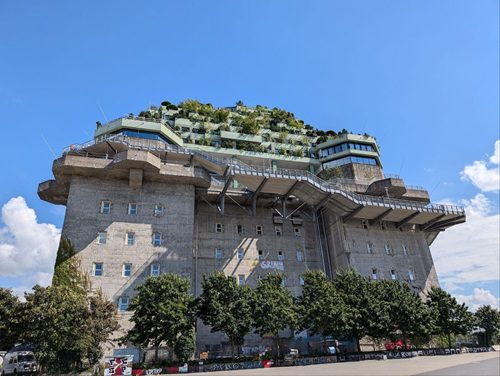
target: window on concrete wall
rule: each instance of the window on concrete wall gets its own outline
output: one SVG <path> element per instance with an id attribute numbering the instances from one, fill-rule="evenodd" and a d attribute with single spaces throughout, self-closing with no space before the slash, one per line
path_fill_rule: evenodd
<path id="1" fill-rule="evenodd" d="M 151 265 L 150 274 L 151 276 L 156 277 L 160 275 L 160 264 L 156 263 L 154 263 Z"/>
<path id="2" fill-rule="evenodd" d="M 391 255 L 392 253 L 392 249 L 390 245 L 391 244 L 385 244 L 384 246 L 385 252 L 387 255 Z"/>
<path id="3" fill-rule="evenodd" d="M 380 226 L 382 230 L 386 230 L 387 227 L 385 222 L 383 221 L 381 221 L 380 224 Z"/>
<path id="4" fill-rule="evenodd" d="M 238 235 L 242 235 L 243 231 L 243 226 L 241 225 L 237 225 L 237 233 Z"/>
<path id="5" fill-rule="evenodd" d="M 264 251 L 262 250 L 258 250 L 258 257 L 259 261 L 263 261 L 264 259 Z"/>
<path id="6" fill-rule="evenodd" d="M 361 220 L 362 225 L 364 229 L 368 229 L 368 221 L 366 220 Z"/>
<path id="7" fill-rule="evenodd" d="M 410 281 L 414 281 L 415 279 L 415 273 L 413 269 L 409 269 L 408 272 L 408 277 Z"/>
<path id="8" fill-rule="evenodd" d="M 244 285 L 245 283 L 245 276 L 244 274 L 240 274 L 239 276 L 238 274 L 238 284 L 240 285 Z"/>
<path id="9" fill-rule="evenodd" d="M 135 203 L 129 203 L 128 208 L 128 214 L 131 215 L 137 215 L 138 211 L 138 205 Z"/>
<path id="10" fill-rule="evenodd" d="M 294 233 L 295 237 L 300 237 L 301 235 L 301 229 L 297 227 L 294 228 Z"/>
<path id="11" fill-rule="evenodd" d="M 377 280 L 378 278 L 378 270 L 375 268 L 373 268 L 372 271 L 372 276 L 371 276 L 373 280 Z"/>
<path id="12" fill-rule="evenodd" d="M 407 245 L 403 244 L 402 247 L 403 253 L 406 257 L 409 253 L 409 249 Z"/>
<path id="13" fill-rule="evenodd" d="M 281 251 L 278 251 L 278 255 L 277 259 L 280 261 L 284 261 L 284 255 L 283 251 L 279 250 Z"/>
<path id="14" fill-rule="evenodd" d="M 156 217 L 160 217 L 164 215 L 164 207 L 160 204 L 156 204 L 154 210 L 154 216 Z"/>
<path id="15" fill-rule="evenodd" d="M 129 306 L 129 301 L 130 301 L 128 297 L 120 297 L 119 299 L 118 306 L 118 310 L 121 311 L 127 311 Z"/>
<path id="16" fill-rule="evenodd" d="M 257 225 L 256 228 L 256 235 L 263 235 L 263 229 L 262 225 Z"/>
<path id="17" fill-rule="evenodd" d="M 369 254 L 373 254 L 374 252 L 374 246 L 371 242 L 367 242 L 367 251 Z"/>
<path id="18" fill-rule="evenodd" d="M 393 280 L 397 280 L 397 275 L 396 270 L 392 269 L 390 272 L 391 279 Z"/>
<path id="19" fill-rule="evenodd" d="M 103 263 L 94 263 L 93 266 L 93 276 L 102 276 L 103 274 Z"/>
<path id="20" fill-rule="evenodd" d="M 155 232 L 152 237 L 152 243 L 154 247 L 158 247 L 162 245 L 162 237 L 161 233 Z"/>
<path id="21" fill-rule="evenodd" d="M 276 236 L 281 236 L 282 234 L 282 230 L 281 226 L 275 226 L 275 230 Z"/>
<path id="22" fill-rule="evenodd" d="M 109 201 L 101 201 L 100 206 L 100 213 L 103 214 L 109 214 L 111 210 L 111 202 Z"/>
<path id="23" fill-rule="evenodd" d="M 122 267 L 122 276 L 125 277 L 129 277 L 131 276 L 132 264 L 130 263 L 124 263 Z"/>
<path id="24" fill-rule="evenodd" d="M 239 260 L 243 260 L 244 256 L 244 252 L 243 248 L 238 248 L 237 251 L 237 256 Z"/>
<path id="25" fill-rule="evenodd" d="M 285 287 L 286 285 L 287 287 L 287 279 L 284 275 L 282 278 L 281 286 Z"/>
<path id="26" fill-rule="evenodd" d="M 299 284 L 300 286 L 304 286 L 304 278 L 301 276 L 299 276 Z"/>
<path id="27" fill-rule="evenodd" d="M 215 258 L 218 259 L 222 259 L 223 255 L 223 253 L 222 249 L 218 248 L 216 248 L 215 251 Z"/>
<path id="28" fill-rule="evenodd" d="M 297 250 L 296 255 L 296 257 L 297 261 L 301 262 L 304 261 L 304 255 L 303 251 L 299 250 Z"/>
<path id="29" fill-rule="evenodd" d="M 97 243 L 100 244 L 106 244 L 107 237 L 107 233 L 104 231 L 100 231 L 99 233 L 98 231 Z"/>
<path id="30" fill-rule="evenodd" d="M 223 227 L 222 223 L 216 223 L 215 226 L 215 232 L 218 233 L 222 233 L 223 231 Z"/>
<path id="31" fill-rule="evenodd" d="M 135 241 L 135 233 L 131 232 L 127 232 L 126 235 L 126 244 L 129 245 L 134 245 Z"/>

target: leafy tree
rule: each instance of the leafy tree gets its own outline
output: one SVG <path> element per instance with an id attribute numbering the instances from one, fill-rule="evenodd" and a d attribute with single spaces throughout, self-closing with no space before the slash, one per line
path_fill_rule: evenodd
<path id="1" fill-rule="evenodd" d="M 344 302 L 341 296 L 336 289 L 334 284 L 321 271 L 313 271 L 309 270 L 303 275 L 304 283 L 302 294 L 298 300 L 298 308 L 300 324 L 301 329 L 308 329 L 314 334 L 319 334 L 323 336 L 336 336 L 345 334 L 352 325 L 353 311 Z M 324 347 L 326 347 L 326 342 L 324 337 Z"/>
<path id="2" fill-rule="evenodd" d="M 61 237 L 55 263 L 54 273 L 52 281 L 52 286 L 65 286 L 74 290 L 78 290 L 82 293 L 90 288 L 90 283 L 88 277 L 81 272 L 80 262 L 76 255 L 75 249 L 70 240 L 64 237 Z"/>
<path id="3" fill-rule="evenodd" d="M 500 327 L 500 311 L 494 308 L 489 305 L 483 305 L 474 313 L 476 325 L 483 329 L 484 329 L 485 342 L 486 346 L 490 346 L 492 342 L 495 335 L 499 333 Z"/>
<path id="4" fill-rule="evenodd" d="M 390 324 L 387 329 L 387 337 L 398 335 L 400 333 L 406 347 L 408 338 L 428 338 L 433 329 L 433 323 L 431 311 L 423 301 L 419 295 L 412 290 L 408 283 L 398 281 L 386 280 L 380 280 L 377 287 L 380 293 L 379 298 L 385 304 L 389 311 L 389 320 Z"/>
<path id="5" fill-rule="evenodd" d="M 197 306 L 198 316 L 206 325 L 210 325 L 212 332 L 220 331 L 225 333 L 229 338 L 231 345 L 231 352 L 234 356 L 234 346 L 237 345 L 239 355 L 239 347 L 243 342 L 244 336 L 250 332 L 253 324 L 254 296 L 253 291 L 246 285 L 238 285 L 235 278 L 231 276 L 227 276 L 222 272 L 217 272 L 207 277 L 208 276 L 204 276 L 202 282 L 202 292 L 197 301 Z"/>
<path id="6" fill-rule="evenodd" d="M 428 299 L 427 304 L 431 310 L 432 316 L 434 320 L 434 334 L 446 336 L 448 343 L 448 347 L 451 348 L 451 335 L 467 334 L 472 329 L 473 321 L 473 315 L 469 312 L 467 307 L 464 303 L 460 304 L 450 294 L 438 287 L 432 287 L 427 296 Z"/>
<path id="7" fill-rule="evenodd" d="M 227 123 L 229 117 L 230 111 L 225 109 L 216 109 L 213 114 L 213 118 L 214 122 L 219 123 Z"/>
<path id="8" fill-rule="evenodd" d="M 18 311 L 20 307 L 20 303 L 17 297 L 13 295 L 11 290 L 4 288 L 0 288 L 0 349 L 4 350 L 8 350 L 19 340 L 19 321 L 18 323 L 19 316 Z"/>
<path id="9" fill-rule="evenodd" d="M 124 339 L 144 347 L 156 347 L 155 357 L 157 361 L 157 349 L 163 343 L 170 347 L 181 361 L 186 361 L 187 347 L 191 356 L 194 350 L 194 342 L 192 343 L 193 347 L 187 346 L 191 343 L 184 338 L 192 336 L 195 322 L 195 311 L 194 300 L 190 293 L 190 280 L 175 274 L 168 273 L 155 277 L 148 277 L 144 283 L 137 288 L 138 294 L 132 299 L 129 310 L 134 312 L 131 321 L 135 324 Z"/>
<path id="10" fill-rule="evenodd" d="M 358 352 L 361 352 L 360 341 L 364 336 L 369 335 L 373 337 L 379 337 L 388 324 L 388 314 L 387 307 L 379 300 L 374 295 L 375 288 L 371 284 L 369 280 L 354 271 L 350 270 L 338 275 L 334 281 L 334 285 L 341 296 L 343 301 L 349 306 L 352 311 L 352 317 L 347 333 L 353 337 L 356 342 Z"/>
<path id="11" fill-rule="evenodd" d="M 296 328 L 298 321 L 297 312 L 296 312 L 292 295 L 283 285 L 283 276 L 279 274 L 269 274 L 259 280 L 256 290 L 255 307 L 255 324 L 256 332 L 262 336 L 267 335 L 271 335 L 274 340 L 277 355 L 279 356 L 280 352 L 279 347 L 279 331 L 288 328 Z"/>

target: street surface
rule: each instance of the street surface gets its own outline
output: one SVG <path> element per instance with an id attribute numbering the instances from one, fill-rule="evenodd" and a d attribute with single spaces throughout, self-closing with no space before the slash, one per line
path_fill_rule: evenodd
<path id="1" fill-rule="evenodd" d="M 462 376 L 500 376 L 499 366 L 500 362 L 500 352 L 461 354 L 459 355 L 418 357 L 407 359 L 398 359 L 382 361 L 371 360 L 365 361 L 290 367 L 282 367 L 263 369 L 256 369 L 202 373 L 194 373 L 189 375 L 230 376 L 228 375 L 254 376 L 300 375 L 313 376 L 330 376 L 334 375 L 349 376 L 403 376 L 407 375 L 430 376 L 447 376 L 451 375 Z"/>

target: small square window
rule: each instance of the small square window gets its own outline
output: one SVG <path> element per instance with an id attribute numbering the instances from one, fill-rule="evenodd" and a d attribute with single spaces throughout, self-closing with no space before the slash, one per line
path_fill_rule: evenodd
<path id="1" fill-rule="evenodd" d="M 131 276 L 132 264 L 130 263 L 124 263 L 122 267 L 122 276 L 125 277 L 129 277 Z"/>
<path id="2" fill-rule="evenodd" d="M 281 285 L 282 286 L 284 287 L 287 286 L 287 281 L 286 277 L 283 276 L 282 278 Z"/>
<path id="3" fill-rule="evenodd" d="M 222 233 L 223 231 L 223 227 L 222 223 L 216 223 L 215 228 L 215 232 L 218 233 Z"/>
<path id="4" fill-rule="evenodd" d="M 160 275 L 160 265 L 157 263 L 155 263 L 151 265 L 150 275 L 154 277 L 156 277 Z"/>
<path id="5" fill-rule="evenodd" d="M 397 274 L 395 270 L 391 270 L 390 272 L 391 276 L 392 281 L 393 280 L 397 280 Z"/>
<path id="6" fill-rule="evenodd" d="M 256 235 L 263 235 L 263 227 L 261 225 L 257 225 L 256 228 Z"/>
<path id="7" fill-rule="evenodd" d="M 258 250 L 258 257 L 259 261 L 263 261 L 264 259 L 264 254 L 263 250 Z"/>
<path id="8" fill-rule="evenodd" d="M 407 246 L 403 244 L 402 247 L 403 253 L 406 257 L 409 253 L 409 249 L 408 246 Z"/>
<path id="9" fill-rule="evenodd" d="M 153 233 L 152 242 L 152 243 L 154 247 L 158 247 L 162 245 L 162 235 L 160 233 L 157 232 Z"/>
<path id="10" fill-rule="evenodd" d="M 98 231 L 97 243 L 100 244 L 106 244 L 107 237 L 107 233 L 103 231 L 99 232 Z"/>
<path id="11" fill-rule="evenodd" d="M 374 252 L 374 247 L 372 243 L 368 242 L 367 243 L 367 251 L 370 255 L 371 254 Z"/>
<path id="12" fill-rule="evenodd" d="M 101 201 L 100 206 L 100 213 L 103 214 L 109 214 L 111 209 L 111 202 L 109 201 Z"/>
<path id="13" fill-rule="evenodd" d="M 373 268 L 372 271 L 372 278 L 373 280 L 377 280 L 378 278 L 378 270 L 375 268 Z"/>
<path id="14" fill-rule="evenodd" d="M 303 251 L 299 250 L 297 250 L 296 255 L 297 261 L 301 261 L 300 262 L 304 261 L 304 255 Z"/>
<path id="15" fill-rule="evenodd" d="M 243 248 L 238 248 L 237 252 L 237 256 L 238 260 L 243 260 L 244 256 L 244 252 Z"/>
<path id="16" fill-rule="evenodd" d="M 301 233 L 300 228 L 296 227 L 294 229 L 294 233 L 295 237 L 300 237 L 301 235 Z"/>
<path id="17" fill-rule="evenodd" d="M 364 229 L 368 229 L 368 221 L 366 220 L 361 220 L 362 225 Z"/>
<path id="18" fill-rule="evenodd" d="M 240 285 L 244 285 L 245 283 L 245 275 L 240 274 L 239 276 L 238 274 L 238 284 Z"/>
<path id="19" fill-rule="evenodd" d="M 103 274 L 103 263 L 94 263 L 93 266 L 93 276 L 102 276 Z"/>
<path id="20" fill-rule="evenodd" d="M 275 226 L 275 230 L 276 236 L 281 236 L 282 234 L 282 228 L 279 226 Z"/>
<path id="21" fill-rule="evenodd" d="M 384 248 L 387 255 L 391 255 L 392 253 L 392 249 L 390 245 L 389 244 L 385 244 Z"/>
<path id="22" fill-rule="evenodd" d="M 128 214 L 131 215 L 137 215 L 138 211 L 138 207 L 137 204 L 133 203 L 129 203 L 128 208 Z"/>
<path id="23" fill-rule="evenodd" d="M 126 233 L 126 244 L 129 245 L 134 245 L 135 241 L 135 233 L 131 232 L 127 232 L 129 233 Z"/>
<path id="24" fill-rule="evenodd" d="M 237 231 L 238 235 L 242 235 L 243 229 L 242 225 L 237 225 Z"/>
<path id="25" fill-rule="evenodd" d="M 408 276 L 410 281 L 414 281 L 415 279 L 415 274 L 413 270 L 411 269 L 409 269 L 408 272 Z"/>
<path id="26" fill-rule="evenodd" d="M 215 251 L 215 258 L 218 259 L 222 259 L 223 255 L 223 253 L 222 249 L 218 248 L 216 248 Z"/>
<path id="27" fill-rule="evenodd" d="M 278 251 L 278 261 L 282 261 L 284 260 L 284 256 L 283 251 Z"/>
<path id="28" fill-rule="evenodd" d="M 127 311 L 129 306 L 129 298 L 127 297 L 120 297 L 119 299 L 118 306 L 118 310 L 121 311 Z"/>
<path id="29" fill-rule="evenodd" d="M 304 286 L 304 278 L 301 276 L 299 276 L 299 284 L 300 286 Z"/>
<path id="30" fill-rule="evenodd" d="M 154 216 L 156 217 L 160 217 L 164 215 L 164 207 L 161 205 L 155 205 L 154 212 Z"/>

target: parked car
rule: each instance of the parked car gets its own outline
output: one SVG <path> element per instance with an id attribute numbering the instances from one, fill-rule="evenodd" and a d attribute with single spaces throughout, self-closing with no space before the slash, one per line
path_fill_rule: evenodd
<path id="1" fill-rule="evenodd" d="M 19 374 L 36 373 L 38 366 L 35 357 L 34 353 L 31 351 L 14 351 L 6 354 L 3 360 L 3 367 L 1 371 L 1 376 L 12 374 Z"/>

